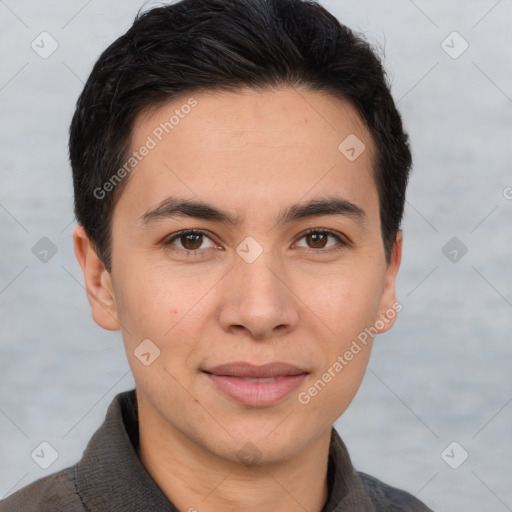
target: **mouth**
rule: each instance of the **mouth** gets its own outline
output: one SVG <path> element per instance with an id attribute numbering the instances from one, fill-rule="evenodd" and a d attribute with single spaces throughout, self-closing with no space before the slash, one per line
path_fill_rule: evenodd
<path id="1" fill-rule="evenodd" d="M 283 399 L 299 386 L 309 374 L 306 369 L 281 362 L 276 362 L 258 366 L 245 362 L 235 362 L 206 369 L 202 371 L 216 391 L 236 402 L 251 407 L 267 407 L 275 404 Z"/>

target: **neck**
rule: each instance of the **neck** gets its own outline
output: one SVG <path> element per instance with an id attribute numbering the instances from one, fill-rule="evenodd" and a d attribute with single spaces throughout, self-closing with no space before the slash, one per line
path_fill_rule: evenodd
<path id="1" fill-rule="evenodd" d="M 328 496 L 327 469 L 331 432 L 330 428 L 315 440 L 303 451 L 292 458 L 278 463 L 247 465 L 220 457 L 196 443 L 166 423 L 145 421 L 149 417 L 139 408 L 139 418 L 143 418 L 139 423 L 140 434 L 138 452 L 141 462 L 163 492 L 178 510 L 185 512 L 233 512 L 243 510 L 247 512 L 260 512 L 264 510 L 273 510 L 281 512 L 321 512 Z"/>

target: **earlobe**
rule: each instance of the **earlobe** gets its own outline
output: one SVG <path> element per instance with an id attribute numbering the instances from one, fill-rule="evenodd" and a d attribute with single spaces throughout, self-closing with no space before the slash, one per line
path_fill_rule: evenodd
<path id="1" fill-rule="evenodd" d="M 86 290 L 88 299 L 91 306 L 92 316 L 95 322 L 100 326 L 108 330 L 119 330 L 119 324 L 111 275 L 106 269 L 104 264 L 98 256 L 93 245 L 82 226 L 78 225 L 75 229 L 73 235 L 75 254 L 83 272 Z"/>
<path id="2" fill-rule="evenodd" d="M 401 262 L 403 239 L 402 231 L 400 229 L 397 233 L 394 245 L 390 255 L 390 259 L 386 271 L 385 284 L 380 307 L 379 317 L 376 322 L 376 327 L 379 333 L 383 333 L 389 330 L 394 325 L 398 313 L 402 308 L 401 304 L 397 301 L 395 289 L 396 278 Z"/>

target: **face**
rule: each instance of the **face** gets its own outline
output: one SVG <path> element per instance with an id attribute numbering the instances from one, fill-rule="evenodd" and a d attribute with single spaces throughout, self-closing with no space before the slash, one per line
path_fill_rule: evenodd
<path id="1" fill-rule="evenodd" d="M 401 250 L 400 237 L 387 265 L 382 241 L 378 195 L 373 175 L 372 140 L 352 105 L 322 93 L 288 88 L 280 90 L 200 93 L 141 114 L 134 125 L 132 148 L 141 158 L 131 172 L 112 217 L 112 274 L 107 273 L 79 227 L 75 233 L 75 247 L 84 272 L 95 321 L 107 329 L 121 329 L 136 384 L 142 423 L 156 425 L 214 456 L 237 462 L 244 455 L 265 463 L 291 459 L 328 430 L 353 399 L 364 375 L 370 354 L 372 334 L 390 329 L 397 313 L 394 286 Z"/>

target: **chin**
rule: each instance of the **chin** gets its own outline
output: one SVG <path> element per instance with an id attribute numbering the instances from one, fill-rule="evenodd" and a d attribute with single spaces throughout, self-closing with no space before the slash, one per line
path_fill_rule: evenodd
<path id="1" fill-rule="evenodd" d="M 236 463 L 241 463 L 248 466 L 269 465 L 284 462 L 293 458 L 315 437 L 315 433 L 306 431 L 295 424 L 284 425 L 288 413 L 279 415 L 279 419 L 273 418 L 260 421 L 241 421 L 236 423 L 236 428 L 230 428 L 226 423 L 225 428 L 231 435 L 225 435 L 223 441 L 216 442 L 208 435 L 207 442 L 212 452 L 221 457 Z"/>

